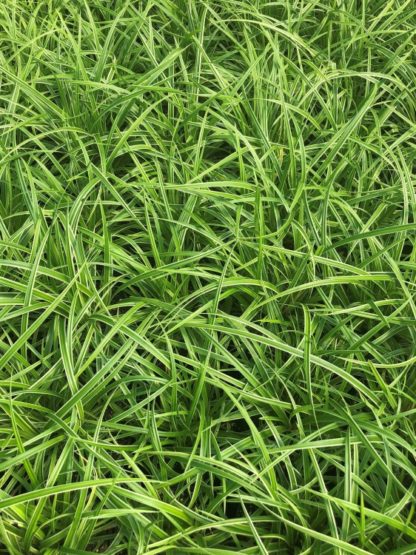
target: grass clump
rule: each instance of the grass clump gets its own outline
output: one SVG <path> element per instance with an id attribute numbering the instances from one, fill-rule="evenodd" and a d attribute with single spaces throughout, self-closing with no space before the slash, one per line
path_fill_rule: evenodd
<path id="1" fill-rule="evenodd" d="M 415 314 L 415 161 L 416 5 L 410 0 L 245 1 L 193 0 L 4 0 L 0 8 L 0 324 L 0 554 L 203 554 L 402 555 L 416 552 L 415 497 Z"/>

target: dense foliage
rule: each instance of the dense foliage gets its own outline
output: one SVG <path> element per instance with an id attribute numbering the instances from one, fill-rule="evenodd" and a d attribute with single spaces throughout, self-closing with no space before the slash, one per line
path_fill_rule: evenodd
<path id="1" fill-rule="evenodd" d="M 13 555 L 108 554 L 285 555 L 350 554 L 401 555 L 415 553 L 416 300 L 415 296 L 416 6 L 414 0 L 2 0 L 0 18 L 0 553 Z"/>

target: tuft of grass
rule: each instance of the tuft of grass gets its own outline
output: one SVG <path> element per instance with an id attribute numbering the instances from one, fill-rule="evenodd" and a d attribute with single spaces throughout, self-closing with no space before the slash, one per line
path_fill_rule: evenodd
<path id="1" fill-rule="evenodd" d="M 97 553 L 136 555 L 222 555 L 238 553 L 250 555 L 402 555 L 416 553 L 416 400 L 415 197 L 416 123 L 416 4 L 410 0 L 2 0 L 0 16 L 0 554 L 79 555 Z"/>

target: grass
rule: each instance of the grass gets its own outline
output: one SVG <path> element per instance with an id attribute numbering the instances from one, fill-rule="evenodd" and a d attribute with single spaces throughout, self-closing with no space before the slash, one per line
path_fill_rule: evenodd
<path id="1" fill-rule="evenodd" d="M 416 398 L 415 198 L 416 123 L 416 4 L 407 0 L 3 0 L 0 13 L 0 554 L 79 555 L 98 553 L 137 555 L 225 555 L 233 552 L 251 555 L 410 555 L 416 552 Z"/>

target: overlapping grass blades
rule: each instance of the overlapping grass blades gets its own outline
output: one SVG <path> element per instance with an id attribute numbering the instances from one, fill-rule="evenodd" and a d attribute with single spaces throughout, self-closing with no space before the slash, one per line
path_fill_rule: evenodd
<path id="1" fill-rule="evenodd" d="M 412 0 L 245 1 L 201 0 L 4 0 L 0 8 L 0 553 L 21 554 L 262 554 L 404 555 L 416 552 L 415 497 L 415 269 L 416 6 Z"/>

